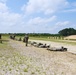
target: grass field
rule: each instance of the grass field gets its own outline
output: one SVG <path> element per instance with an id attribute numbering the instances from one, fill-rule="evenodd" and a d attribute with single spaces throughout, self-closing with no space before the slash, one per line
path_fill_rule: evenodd
<path id="1" fill-rule="evenodd" d="M 38 40 L 49 41 L 62 43 L 74 45 L 76 45 L 76 41 L 74 40 L 68 40 L 58 39 L 50 38 L 50 39 L 47 37 L 29 37 L 30 40 Z M 2 37 L 3 40 L 8 40 L 9 38 L 9 36 L 7 35 L 5 35 L 3 36 Z M 21 37 L 23 39 L 24 36 L 20 36 L 16 36 L 16 39 L 19 39 Z"/>
<path id="2" fill-rule="evenodd" d="M 44 38 L 39 37 L 41 38 L 38 37 L 30 37 L 31 40 L 38 40 L 49 41 L 56 42 L 69 44 L 74 45 L 76 45 L 76 42 L 75 42 L 71 40 L 66 40 L 58 39 L 54 39 L 50 38 L 50 39 L 46 37 Z"/>

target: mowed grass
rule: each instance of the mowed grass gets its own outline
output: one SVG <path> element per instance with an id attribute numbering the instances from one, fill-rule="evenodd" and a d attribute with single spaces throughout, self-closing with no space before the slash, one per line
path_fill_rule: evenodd
<path id="1" fill-rule="evenodd" d="M 57 38 L 59 39 L 50 38 L 50 39 L 47 37 L 30 37 L 29 35 L 29 40 L 41 40 L 46 41 L 55 42 L 67 44 L 76 45 L 76 41 L 74 40 L 65 40 L 61 39 Z M 16 36 L 16 40 L 17 39 L 21 38 L 23 41 L 24 36 Z M 6 38 L 8 38 L 7 35 Z M 75 42 L 74 43 L 74 41 L 75 41 Z"/>
<path id="2" fill-rule="evenodd" d="M 30 40 L 39 40 L 48 41 L 52 42 L 50 41 L 55 42 L 63 43 L 67 44 L 76 45 L 76 42 L 74 42 L 71 40 L 69 40 L 57 39 L 50 38 L 50 39 L 47 37 L 30 37 Z"/>
<path id="3" fill-rule="evenodd" d="M 29 40 L 40 40 L 53 42 L 57 42 L 67 44 L 76 45 L 76 41 L 74 40 L 65 40 L 61 39 L 57 38 L 59 39 L 50 38 L 50 39 L 47 37 L 30 37 L 29 35 Z M 2 39 L 8 41 L 9 39 L 9 35 L 4 35 L 3 34 Z M 23 41 L 24 36 L 16 36 L 17 41 L 20 37 Z"/>

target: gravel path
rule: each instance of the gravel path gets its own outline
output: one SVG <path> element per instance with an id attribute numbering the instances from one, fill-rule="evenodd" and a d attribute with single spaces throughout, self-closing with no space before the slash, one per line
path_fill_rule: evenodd
<path id="1" fill-rule="evenodd" d="M 29 67 L 29 71 L 25 74 L 21 74 L 24 75 L 76 75 L 76 61 L 75 58 L 76 60 L 76 55 L 73 54 L 68 52 L 57 52 L 49 51 L 45 49 L 41 48 L 37 48 L 30 45 L 29 44 L 27 48 L 23 42 L 13 41 L 11 40 L 9 43 L 9 45 L 15 49 L 22 55 L 30 58 L 30 61 L 27 63 L 32 65 Z M 48 42 L 46 43 L 50 43 L 52 47 L 53 46 L 60 46 L 64 44 L 60 44 L 58 43 L 59 44 L 55 43 L 51 42 L 52 43 Z M 69 46 L 67 45 L 63 45 L 66 47 L 70 48 L 70 44 Z M 45 44 L 45 41 L 37 41 L 40 42 L 44 42 Z M 72 47 L 72 45 L 70 51 L 72 49 L 73 51 Z M 76 47 L 75 48 L 76 50 Z"/>

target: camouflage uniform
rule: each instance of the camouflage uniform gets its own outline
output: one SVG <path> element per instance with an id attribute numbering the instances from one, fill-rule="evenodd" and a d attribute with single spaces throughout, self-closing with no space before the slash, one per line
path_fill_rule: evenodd
<path id="1" fill-rule="evenodd" d="M 0 35 L 0 40 L 1 38 L 1 33 Z"/>
<path id="2" fill-rule="evenodd" d="M 29 39 L 28 35 L 25 35 L 24 39 L 25 38 L 26 47 L 28 44 L 28 39 Z"/>

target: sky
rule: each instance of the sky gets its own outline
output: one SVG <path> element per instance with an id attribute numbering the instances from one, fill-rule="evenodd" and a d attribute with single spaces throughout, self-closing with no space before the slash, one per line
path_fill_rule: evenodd
<path id="1" fill-rule="evenodd" d="M 0 33 L 50 33 L 54 34 L 57 33 L 61 30 L 67 28 L 72 28 L 76 29 L 76 0 L 0 0 Z"/>

